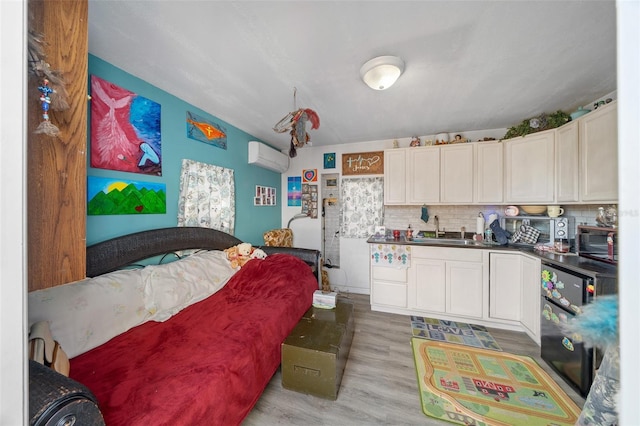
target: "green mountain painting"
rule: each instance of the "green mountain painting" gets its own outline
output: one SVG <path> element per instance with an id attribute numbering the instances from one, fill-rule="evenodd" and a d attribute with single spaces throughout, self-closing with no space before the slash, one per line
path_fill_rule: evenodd
<path id="1" fill-rule="evenodd" d="M 88 195 L 87 215 L 115 215 L 138 214 L 166 214 L 166 185 L 159 183 L 133 181 L 118 179 L 88 176 Z"/>

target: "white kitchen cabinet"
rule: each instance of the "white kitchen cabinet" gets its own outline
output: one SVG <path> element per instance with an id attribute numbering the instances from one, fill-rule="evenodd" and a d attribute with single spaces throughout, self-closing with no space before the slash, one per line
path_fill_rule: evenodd
<path id="1" fill-rule="evenodd" d="M 421 205 L 425 203 L 438 203 L 440 200 L 440 151 L 438 146 L 431 147 L 421 147 L 409 148 L 406 153 L 407 157 L 407 204 L 412 205 Z"/>
<path id="2" fill-rule="evenodd" d="M 416 147 L 412 148 L 401 148 L 384 151 L 384 205 L 421 205 L 425 203 L 439 203 L 440 181 L 440 153 L 438 147 Z"/>
<path id="3" fill-rule="evenodd" d="M 505 202 L 510 203 L 554 203 L 555 173 L 554 148 L 555 140 L 555 130 L 549 130 L 503 141 L 504 146 L 505 182 Z"/>
<path id="4" fill-rule="evenodd" d="M 579 201 L 579 178 L 580 172 L 579 149 L 579 121 L 572 121 L 556 129 L 556 151 L 555 155 L 556 165 L 556 178 L 555 182 L 556 202 L 560 203 L 565 202 L 574 202 Z"/>
<path id="5" fill-rule="evenodd" d="M 455 144 L 440 147 L 440 203 L 451 204 L 463 203 L 468 204 L 473 202 L 475 170 L 474 165 L 474 150 L 475 144 Z"/>
<path id="6" fill-rule="evenodd" d="M 600 107 L 596 110 L 579 118 L 580 128 L 580 157 L 581 163 L 580 190 L 581 200 L 587 202 L 608 202 L 617 203 L 618 197 L 617 124 L 617 105 L 615 101 L 610 104 Z"/>
<path id="7" fill-rule="evenodd" d="M 407 308 L 407 292 L 408 272 L 408 268 L 397 268 L 378 266 L 371 266 L 371 305 L 382 305 L 399 308 Z"/>
<path id="8" fill-rule="evenodd" d="M 406 190 L 407 176 L 406 149 L 399 149 L 387 150 L 384 151 L 384 204 L 391 205 L 402 205 L 406 204 Z"/>
<path id="9" fill-rule="evenodd" d="M 412 251 L 412 266 L 410 270 L 408 291 L 409 297 L 408 303 L 410 308 L 414 309 L 426 314 L 438 313 L 475 318 L 483 318 L 487 280 L 485 276 L 486 268 L 484 262 L 483 250 L 428 247 L 414 247 Z"/>
<path id="10" fill-rule="evenodd" d="M 476 148 L 475 165 L 476 170 L 475 179 L 475 192 L 474 201 L 477 203 L 494 203 L 498 204 L 503 202 L 503 187 L 504 183 L 503 174 L 503 146 L 502 142 L 483 142 L 477 144 Z"/>
<path id="11" fill-rule="evenodd" d="M 409 298 L 412 300 L 411 307 L 431 312 L 442 313 L 446 313 L 446 265 L 443 260 L 435 259 L 428 259 L 416 258 L 415 255 L 412 259 L 412 269 L 411 273 L 415 291 L 415 296 Z"/>
<path id="12" fill-rule="evenodd" d="M 483 282 L 483 265 L 481 262 L 457 261 L 446 261 L 446 312 L 451 314 L 469 317 L 481 318 L 483 314 L 483 295 L 484 291 Z"/>
<path id="13" fill-rule="evenodd" d="M 541 305 L 541 263 L 540 259 L 521 254 L 522 278 L 521 318 L 520 320 L 528 335 L 540 346 L 540 327 Z"/>
<path id="14" fill-rule="evenodd" d="M 489 314 L 490 318 L 503 320 L 520 321 L 521 315 L 521 286 L 522 268 L 521 255 L 518 253 L 490 253 L 489 270 L 490 268 L 489 279 L 490 285 L 489 292 L 490 296 L 489 301 Z"/>

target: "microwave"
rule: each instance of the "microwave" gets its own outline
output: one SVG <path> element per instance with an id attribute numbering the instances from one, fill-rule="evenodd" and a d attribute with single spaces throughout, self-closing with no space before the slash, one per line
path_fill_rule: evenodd
<path id="1" fill-rule="evenodd" d="M 547 244 L 551 245 L 558 240 L 566 240 L 570 242 L 575 238 L 575 218 L 566 216 L 553 218 L 546 216 L 514 216 L 512 217 L 503 217 L 499 220 L 502 228 L 512 234 L 519 230 L 522 225 L 526 225 L 536 228 L 540 233 L 536 244 Z M 526 245 L 534 245 L 532 244 L 516 243 Z"/>
<path id="2" fill-rule="evenodd" d="M 613 228 L 593 226 L 586 226 L 580 225 L 578 228 L 578 233 L 576 245 L 578 255 L 584 257 L 612 264 L 617 264 L 618 256 L 617 228 Z"/>

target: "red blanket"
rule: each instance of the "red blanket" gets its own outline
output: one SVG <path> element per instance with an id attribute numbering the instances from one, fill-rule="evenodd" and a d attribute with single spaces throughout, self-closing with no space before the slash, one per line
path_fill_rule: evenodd
<path id="1" fill-rule="evenodd" d="M 102 345 L 71 360 L 71 377 L 88 386 L 96 395 L 107 425 L 238 425 L 252 408 L 280 364 L 282 342 L 312 303 L 312 295 L 318 286 L 317 279 L 303 261 L 290 255 L 276 254 L 261 260 L 252 260 L 242 267 L 218 293 L 185 309 L 163 323 L 151 321 L 134 328 Z"/>

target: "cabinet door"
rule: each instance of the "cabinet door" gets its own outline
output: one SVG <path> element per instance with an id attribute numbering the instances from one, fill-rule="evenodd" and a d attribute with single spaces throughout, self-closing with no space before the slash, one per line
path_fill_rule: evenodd
<path id="1" fill-rule="evenodd" d="M 476 151 L 476 165 L 475 200 L 478 203 L 503 203 L 503 144 L 500 142 L 484 142 L 477 144 Z"/>
<path id="2" fill-rule="evenodd" d="M 568 202 L 579 201 L 579 130 L 578 121 L 572 121 L 556 130 L 556 199 L 557 202 Z"/>
<path id="3" fill-rule="evenodd" d="M 474 144 L 461 144 L 440 147 L 440 203 L 473 203 L 474 172 Z"/>
<path id="4" fill-rule="evenodd" d="M 539 259 L 521 255 L 522 265 L 522 287 L 521 310 L 521 321 L 527 332 L 538 345 L 540 344 L 540 321 L 541 309 L 540 305 L 541 297 L 541 263 Z"/>
<path id="5" fill-rule="evenodd" d="M 490 253 L 490 304 L 489 313 L 491 318 L 517 321 L 521 321 L 521 279 L 522 275 L 521 254 Z"/>
<path id="6" fill-rule="evenodd" d="M 422 259 L 413 257 L 411 270 L 414 275 L 412 278 L 415 285 L 415 296 L 412 305 L 417 309 L 433 312 L 446 313 L 446 283 L 445 262 L 441 260 Z"/>
<path id="7" fill-rule="evenodd" d="M 617 106 L 614 101 L 612 104 L 601 107 L 579 119 L 580 126 L 581 185 L 580 189 L 582 201 L 605 201 L 618 202 L 618 178 L 617 173 L 618 169 L 617 152 Z"/>
<path id="8" fill-rule="evenodd" d="M 481 263 L 463 262 L 450 261 L 446 263 L 447 303 L 447 313 L 472 317 L 481 318 L 483 313 L 483 269 Z"/>
<path id="9" fill-rule="evenodd" d="M 419 148 L 408 148 L 407 153 L 408 174 L 407 177 L 407 204 L 437 203 L 440 199 L 440 152 L 439 147 L 423 147 Z"/>
<path id="10" fill-rule="evenodd" d="M 401 269 L 385 267 L 381 267 L 371 266 L 371 305 L 384 305 L 403 308 L 407 308 L 407 269 Z"/>
<path id="11" fill-rule="evenodd" d="M 554 201 L 554 148 L 555 132 L 551 130 L 504 141 L 505 167 L 505 193 L 506 201 L 510 203 L 550 203 Z"/>
<path id="12" fill-rule="evenodd" d="M 405 204 L 406 200 L 406 184 L 407 180 L 406 163 L 406 149 L 384 150 L 384 204 Z"/>

